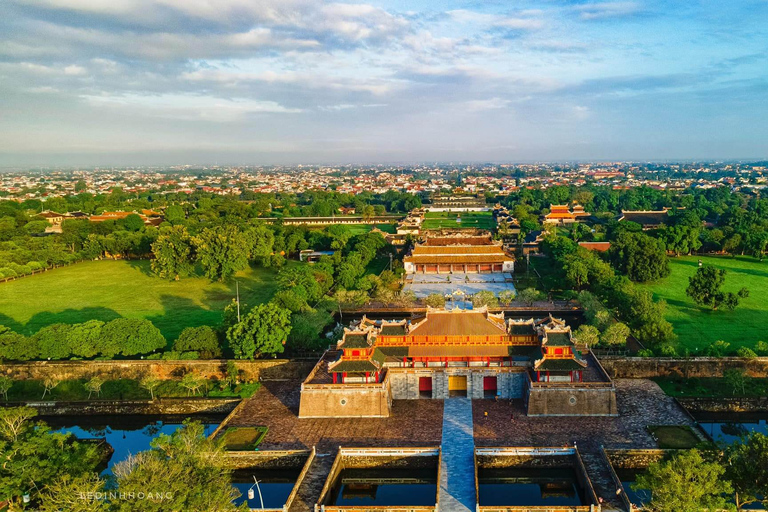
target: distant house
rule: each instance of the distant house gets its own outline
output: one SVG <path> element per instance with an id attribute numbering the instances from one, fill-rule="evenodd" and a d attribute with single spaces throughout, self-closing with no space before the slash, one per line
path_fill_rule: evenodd
<path id="1" fill-rule="evenodd" d="M 580 221 L 584 218 L 590 216 L 581 205 L 575 204 L 572 209 L 567 205 L 551 205 L 550 212 L 544 216 L 543 222 L 549 224 L 568 224 Z"/>
<path id="2" fill-rule="evenodd" d="M 543 240 L 547 233 L 541 230 L 539 230 L 530 232 L 524 239 L 523 244 L 523 254 L 536 254 L 540 252 L 540 242 Z"/>
<path id="3" fill-rule="evenodd" d="M 603 252 L 607 251 L 610 247 L 611 243 L 609 242 L 579 242 L 580 246 L 593 251 L 599 252 Z"/>
<path id="4" fill-rule="evenodd" d="M 622 210 L 622 214 L 617 221 L 627 221 L 634 222 L 641 225 L 643 230 L 657 229 L 665 225 L 668 221 L 670 216 L 668 207 L 660 211 L 632 211 Z"/>

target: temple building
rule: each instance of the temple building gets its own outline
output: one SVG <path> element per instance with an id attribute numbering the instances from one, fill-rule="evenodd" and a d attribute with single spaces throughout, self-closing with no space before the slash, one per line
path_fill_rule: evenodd
<path id="1" fill-rule="evenodd" d="M 668 207 L 658 211 L 634 211 L 622 210 L 622 213 L 618 219 L 618 221 L 627 221 L 634 222 L 641 225 L 643 230 L 659 229 L 668 223 L 670 219 L 670 215 Z"/>
<path id="2" fill-rule="evenodd" d="M 406 273 L 411 274 L 451 273 L 514 272 L 514 256 L 506 252 L 501 244 L 493 241 L 490 234 L 469 235 L 429 236 L 424 243 L 416 244 L 409 255 L 405 256 L 403 260 Z"/>
<path id="3" fill-rule="evenodd" d="M 567 205 L 550 205 L 550 212 L 544 216 L 543 222 L 549 224 L 569 224 L 583 220 L 583 218 L 591 216 L 591 214 L 585 211 L 581 205 L 577 204 L 571 208 Z"/>
<path id="4" fill-rule="evenodd" d="M 570 327 L 562 320 L 549 316 L 539 319 L 505 319 L 504 313 L 492 314 L 485 308 L 473 310 L 449 310 L 428 308 L 424 315 L 410 320 L 375 320 L 365 317 L 346 328 L 334 351 L 328 351 L 302 385 L 300 417 L 365 417 L 388 416 L 393 400 L 426 398 L 445 399 L 454 396 L 465 396 L 475 399 L 521 399 L 526 401 L 530 415 L 616 415 L 614 385 L 594 356 L 574 338 Z"/>

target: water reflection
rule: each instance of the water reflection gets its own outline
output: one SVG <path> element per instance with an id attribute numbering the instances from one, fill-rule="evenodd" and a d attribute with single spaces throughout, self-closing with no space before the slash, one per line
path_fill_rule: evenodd
<path id="1" fill-rule="evenodd" d="M 248 507 L 252 509 L 271 508 L 282 508 L 286 502 L 301 472 L 301 468 L 293 469 L 244 469 L 235 471 L 232 478 L 233 486 L 240 491 L 241 497 L 235 500 L 235 504 L 247 503 Z M 248 490 L 253 488 L 253 499 L 248 499 Z M 254 482 L 254 477 L 259 482 L 257 487 Z"/>
<path id="2" fill-rule="evenodd" d="M 436 503 L 437 485 L 437 469 L 359 469 L 349 468 L 341 471 L 332 488 L 327 501 L 327 505 L 350 506 L 377 506 L 384 507 L 421 506 L 432 506 Z"/>
<path id="3" fill-rule="evenodd" d="M 505 507 L 514 506 L 576 506 L 587 504 L 577 480 L 576 474 L 572 469 L 564 468 L 482 468 L 478 469 L 479 494 L 478 498 L 481 506 Z"/>
<path id="4" fill-rule="evenodd" d="M 744 436 L 748 435 L 753 432 L 757 432 L 768 435 L 768 414 L 762 413 L 742 413 L 734 414 L 696 414 L 696 418 L 702 427 L 710 436 L 715 442 L 726 444 L 732 444 Z"/>
<path id="5" fill-rule="evenodd" d="M 183 422 L 189 416 L 51 416 L 38 418 L 44 421 L 56 432 L 71 433 L 82 439 L 105 439 L 115 450 L 101 476 L 111 475 L 113 465 L 127 458 L 127 457 L 149 449 L 151 441 L 160 434 L 171 434 L 182 427 Z M 203 423 L 205 435 L 211 434 L 223 419 L 225 415 L 196 415 L 189 418 Z"/>

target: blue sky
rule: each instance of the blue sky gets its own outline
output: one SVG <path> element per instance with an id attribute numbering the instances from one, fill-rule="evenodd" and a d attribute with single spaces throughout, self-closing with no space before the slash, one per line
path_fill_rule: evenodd
<path id="1" fill-rule="evenodd" d="M 768 0 L 492 1 L 372 1 L 365 3 L 320 2 L 303 0 L 5 0 L 0 3 L 0 165 L 98 165 L 196 163 L 314 163 L 437 161 L 512 161 L 768 158 Z"/>

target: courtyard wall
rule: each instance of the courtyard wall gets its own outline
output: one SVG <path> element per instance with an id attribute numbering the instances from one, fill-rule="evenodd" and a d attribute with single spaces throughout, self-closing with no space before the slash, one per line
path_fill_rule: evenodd
<path id="1" fill-rule="evenodd" d="M 768 377 L 768 357 L 749 358 L 727 357 L 717 358 L 713 357 L 687 358 L 651 358 L 629 357 L 608 357 L 601 357 L 600 361 L 607 372 L 613 378 L 643 378 L 666 377 L 701 378 L 711 378 L 722 377 L 724 372 L 729 369 L 738 369 L 746 371 L 749 376 L 763 378 Z"/>

